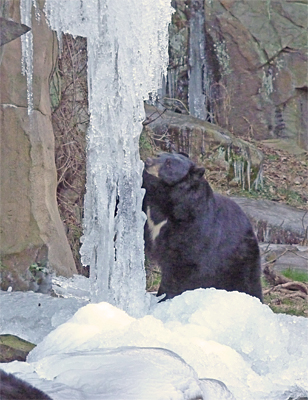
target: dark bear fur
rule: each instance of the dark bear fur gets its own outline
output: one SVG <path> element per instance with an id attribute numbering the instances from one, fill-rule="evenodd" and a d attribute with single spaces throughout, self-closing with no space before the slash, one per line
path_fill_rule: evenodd
<path id="1" fill-rule="evenodd" d="M 12 374 L 7 373 L 0 369 L 0 399 L 3 400 L 53 400 L 49 396 L 38 389 L 35 388 L 26 382 L 16 377 Z"/>
<path id="2" fill-rule="evenodd" d="M 166 294 L 165 300 L 180 294 L 187 290 L 212 287 L 232 291 L 239 291 L 258 297 L 262 302 L 262 291 L 260 279 L 261 269 L 258 243 L 249 220 L 239 206 L 231 200 L 218 194 L 214 194 L 210 186 L 204 177 L 205 168 L 199 168 L 187 157 L 181 154 L 162 153 L 157 159 L 147 159 L 143 176 L 143 187 L 147 190 L 142 207 L 148 218 L 145 228 L 145 249 L 147 257 L 151 260 L 156 261 L 161 268 L 162 274 L 161 284 L 157 295 Z"/>

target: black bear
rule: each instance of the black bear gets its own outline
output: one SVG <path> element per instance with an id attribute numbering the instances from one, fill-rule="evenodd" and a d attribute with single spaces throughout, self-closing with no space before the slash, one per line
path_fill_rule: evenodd
<path id="1" fill-rule="evenodd" d="M 260 256 L 258 243 L 248 218 L 236 203 L 229 199 L 213 192 L 210 186 L 204 177 L 204 168 L 197 167 L 188 157 L 182 154 L 163 153 L 154 159 L 148 158 L 145 163 L 145 167 L 143 175 L 143 187 L 146 191 L 142 208 L 147 215 L 147 222 L 145 226 L 145 249 L 146 255 L 149 259 L 157 262 L 161 269 L 162 275 L 161 282 L 157 295 L 166 294 L 164 301 L 189 290 L 212 287 L 229 291 L 239 291 L 257 297 L 262 301 Z"/>
<path id="2" fill-rule="evenodd" d="M 0 369 L 0 399 L 3 400 L 53 400 L 49 396 L 38 389 L 32 386 L 26 382 L 18 378 L 12 374 L 7 373 Z"/>

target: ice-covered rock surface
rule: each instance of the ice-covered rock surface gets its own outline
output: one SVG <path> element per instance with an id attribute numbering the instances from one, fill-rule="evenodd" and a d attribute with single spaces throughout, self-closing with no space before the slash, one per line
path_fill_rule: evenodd
<path id="1" fill-rule="evenodd" d="M 39 343 L 51 331 L 71 318 L 79 308 L 89 303 L 86 299 L 68 298 L 59 298 L 53 297 L 43 294 L 31 292 L 8 292 L 0 291 L 0 303 L 1 307 L 0 318 L 0 334 L 10 334 L 18 336 L 23 339 L 35 344 Z"/>
<path id="2" fill-rule="evenodd" d="M 174 353 L 161 349 L 145 349 L 133 347 L 106 350 L 102 349 L 91 352 L 80 352 L 73 354 L 62 354 L 60 358 L 56 356 L 46 357 L 37 368 L 37 372 L 49 380 L 56 378 L 56 382 L 72 388 L 72 382 L 76 381 L 75 389 L 81 389 L 88 394 L 84 398 L 91 399 L 101 399 L 103 394 L 103 399 L 125 399 L 129 400 L 144 399 L 157 399 L 157 393 L 168 393 L 171 398 L 176 398 L 176 394 L 188 393 L 201 396 L 202 392 L 196 372 Z M 83 374 L 82 375 L 75 369 L 75 365 L 82 365 Z M 98 394 L 93 382 L 99 382 L 100 389 Z M 193 397 L 184 396 L 188 399 Z"/>
<path id="3" fill-rule="evenodd" d="M 115 399 L 124 400 L 155 400 L 159 399 L 190 400 L 202 399 L 207 400 L 234 400 L 233 396 L 222 382 L 207 379 L 199 380 L 195 371 L 181 358 L 169 350 L 157 348 L 143 348 L 131 346 L 113 349 L 101 349 L 91 352 L 80 352 L 72 354 L 65 354 L 47 357 L 33 369 L 34 365 L 7 364 L 5 368 L 9 371 L 13 370 L 20 373 L 28 382 L 46 392 L 55 400 L 73 399 L 94 400 L 111 400 Z M 82 365 L 82 375 L 76 365 Z M 43 376 L 45 380 L 38 378 Z"/>
<path id="4" fill-rule="evenodd" d="M 93 301 L 107 301 L 123 309 L 136 316 L 144 315 L 149 305 L 149 298 L 145 293 L 145 280 L 143 242 L 143 228 L 145 217 L 141 211 L 143 194 L 141 187 L 143 165 L 139 156 L 139 138 L 142 128 L 142 122 L 145 118 L 143 103 L 150 92 L 154 93 L 161 85 L 161 78 L 166 69 L 168 61 L 168 26 L 171 17 L 172 9 L 169 0 L 88 0 L 84 1 L 70 0 L 64 2 L 60 0 L 46 0 L 45 11 L 52 29 L 56 30 L 60 39 L 62 31 L 87 37 L 88 63 L 89 110 L 91 114 L 87 145 L 87 190 L 85 198 L 85 210 L 83 243 L 81 251 L 83 265 L 90 265 L 91 293 Z"/>
<path id="5" fill-rule="evenodd" d="M 191 394 L 201 390 L 205 399 L 232 399 L 230 391 L 237 400 L 284 400 L 304 398 L 308 396 L 308 345 L 307 341 L 308 319 L 273 313 L 266 305 L 261 304 L 259 300 L 242 293 L 210 289 L 199 289 L 186 292 L 171 300 L 153 305 L 149 314 L 141 318 L 135 318 L 107 303 L 89 304 L 79 309 L 73 317 L 49 333 L 28 356 L 28 363 L 16 362 L 2 365 L 7 371 L 17 373 L 24 379 L 44 390 L 55 399 L 69 399 L 74 392 L 74 399 L 95 399 L 112 393 L 106 392 L 110 376 L 116 377 L 112 384 L 125 390 L 127 382 L 131 379 L 138 391 L 132 393 L 132 398 L 149 400 L 144 393 L 152 393 L 161 399 L 190 399 Z M 28 318 L 22 318 L 22 313 L 18 311 L 16 321 L 20 331 L 17 335 L 34 327 Z M 4 307 L 11 294 L 5 293 L 0 300 Z M 16 298 L 17 304 L 10 303 L 11 309 L 17 309 L 21 302 Z M 45 329 L 47 321 L 43 320 L 36 330 Z M 69 310 L 71 303 L 65 302 L 72 299 L 56 299 L 64 302 Z M 140 349 L 130 349 L 130 346 L 147 349 L 143 355 Z M 152 348 L 171 350 L 172 354 L 157 350 Z M 121 399 L 121 395 L 114 390 L 114 396 Z M 147 370 L 153 379 L 146 379 Z M 182 358 L 184 365 L 173 352 Z M 101 379 L 93 379 L 96 373 Z M 41 311 L 37 307 L 38 319 Z M 42 299 L 49 296 L 40 295 Z M 47 323 L 47 329 L 52 329 Z M 1 323 L 6 324 L 5 318 Z"/>
<path id="6" fill-rule="evenodd" d="M 72 298 L 85 301 L 86 302 L 90 301 L 91 297 L 91 290 L 90 279 L 80 275 L 75 275 L 71 278 L 66 278 L 62 276 L 52 276 L 52 289 L 55 294 L 59 297 L 68 298 Z"/>

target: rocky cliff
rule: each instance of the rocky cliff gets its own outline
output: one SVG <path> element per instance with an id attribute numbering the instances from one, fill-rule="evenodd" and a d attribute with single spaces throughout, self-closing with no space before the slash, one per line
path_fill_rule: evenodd
<path id="1" fill-rule="evenodd" d="M 173 5 L 176 9 L 170 31 L 170 56 L 168 97 L 177 97 L 188 104 L 189 80 L 191 73 L 190 61 L 192 44 L 190 22 L 196 11 L 205 15 L 205 25 L 203 42 L 206 48 L 204 54 L 202 80 L 200 84 L 203 88 L 209 121 L 217 123 L 238 135 L 247 136 L 260 140 L 286 141 L 296 147 L 308 150 L 308 134 L 307 29 L 308 1 L 276 0 L 247 1 L 239 0 L 205 0 L 204 2 L 196 0 L 174 0 Z"/>
<path id="2" fill-rule="evenodd" d="M 183 147 L 190 131 L 186 129 L 192 117 L 180 118 L 179 113 L 187 114 L 187 109 L 194 115 L 215 123 L 233 133 L 235 137 L 242 136 L 286 146 L 299 153 L 308 147 L 307 25 L 308 2 L 304 0 L 263 0 L 255 1 L 233 0 L 171 0 L 176 10 L 170 30 L 168 82 L 166 94 L 166 105 L 177 113 L 172 115 L 167 111 L 163 117 L 173 119 L 167 123 L 174 129 L 171 133 L 183 141 L 177 147 Z M 33 113 L 28 115 L 27 82 L 21 68 L 21 38 L 16 39 L 1 46 L 0 85 L 1 104 L 0 108 L 1 118 L 0 126 L 1 140 L 0 239 L 2 288 L 44 290 L 44 273 L 52 271 L 68 277 L 77 271 L 58 210 L 56 199 L 57 176 L 55 162 L 54 131 L 59 138 L 57 155 L 58 169 L 63 172 L 67 165 L 67 143 L 73 141 L 65 139 L 61 128 L 74 134 L 75 143 L 84 151 L 84 136 L 77 140 L 72 128 L 76 125 L 74 109 L 57 103 L 58 114 L 54 111 L 54 120 L 61 127 L 52 128 L 49 89 L 51 75 L 60 77 L 59 86 L 71 87 L 58 72 L 54 67 L 57 61 L 57 41 L 47 25 L 42 11 L 44 0 L 39 0 L 37 11 L 40 16 L 39 23 L 33 14 L 32 27 L 34 50 Z M 78 185 L 74 180 L 81 170 L 84 176 L 84 157 L 74 157 L 73 152 L 74 174 L 61 174 L 57 191 L 63 198 L 62 204 L 69 204 L 66 224 L 69 235 L 76 237 L 76 254 L 78 250 L 80 231 L 76 236 L 73 227 L 81 230 L 81 215 L 84 178 L 80 179 Z M 3 0 L 0 9 L 0 16 L 20 22 L 19 0 Z M 208 127 L 203 129 L 193 145 L 199 155 L 208 157 L 203 140 L 205 130 L 212 130 Z M 88 118 L 83 110 L 77 124 Z M 199 108 L 201 99 L 205 108 L 202 118 Z M 180 121 L 180 136 L 174 123 Z M 226 168 L 226 161 L 223 155 L 221 169 Z M 193 102 L 189 103 L 189 93 L 195 95 Z M 74 116 L 72 124 L 68 124 L 68 115 Z M 74 80 L 76 85 L 76 72 L 72 65 Z M 72 102 L 76 105 L 79 100 L 74 96 Z M 195 115 L 191 109 L 195 109 L 201 115 Z M 217 151 L 223 149 L 217 145 Z"/>
<path id="3" fill-rule="evenodd" d="M 0 129 L 1 133 L 1 210 L 0 214 L 1 228 L 1 288 L 5 290 L 10 286 L 15 290 L 46 290 L 46 280 L 51 272 L 67 276 L 77 273 L 75 265 L 58 210 L 56 198 L 57 179 L 54 150 L 54 138 L 51 120 L 51 112 L 49 94 L 49 77 L 57 55 L 57 42 L 52 31 L 48 28 L 42 10 L 45 1 L 38 1 L 39 21 L 32 17 L 32 30 L 28 34 L 33 34 L 34 60 L 33 71 L 33 112 L 28 115 L 27 86 L 26 78 L 21 72 L 21 38 L 16 39 L 4 45 L 0 69 L 1 117 Z M 1 10 L 2 16 L 20 22 L 20 10 L 19 1 L 9 0 L 2 3 Z"/>

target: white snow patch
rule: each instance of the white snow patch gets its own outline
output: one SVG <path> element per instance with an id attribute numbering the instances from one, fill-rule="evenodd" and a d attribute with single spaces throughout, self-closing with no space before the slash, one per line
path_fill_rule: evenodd
<path id="1" fill-rule="evenodd" d="M 49 333 L 30 353 L 26 364 L 16 362 L 2 365 L 9 372 L 19 372 L 20 377 L 39 387 L 55 399 L 65 399 L 64 393 L 77 399 L 116 398 L 125 398 L 121 394 L 128 390 L 132 398 L 148 400 L 152 398 L 163 399 L 195 399 L 200 390 L 205 399 L 232 399 L 231 391 L 237 400 L 286 400 L 308 396 L 308 345 L 307 341 L 308 321 L 304 318 L 274 313 L 257 299 L 242 293 L 210 289 L 200 289 L 186 292 L 171 300 L 153 305 L 149 314 L 141 318 L 131 317 L 125 312 L 107 303 L 89 304 L 81 308 L 66 322 Z M 22 332 L 29 330 L 27 323 L 33 330 L 33 324 L 28 317 L 22 319 L 22 312 L 26 313 L 26 308 L 17 313 L 16 324 Z M 17 310 L 21 303 L 11 304 L 12 293 L 3 292 L 0 303 L 6 310 L 6 299 L 10 301 L 11 308 Z M 46 308 L 49 303 L 53 307 L 47 295 L 40 295 L 42 305 Z M 38 330 L 52 329 L 50 325 L 44 326 L 45 320 Z M 55 299 L 65 303 L 68 299 Z M 69 309 L 73 303 L 66 303 Z M 6 321 L 1 319 L 5 327 Z"/>

